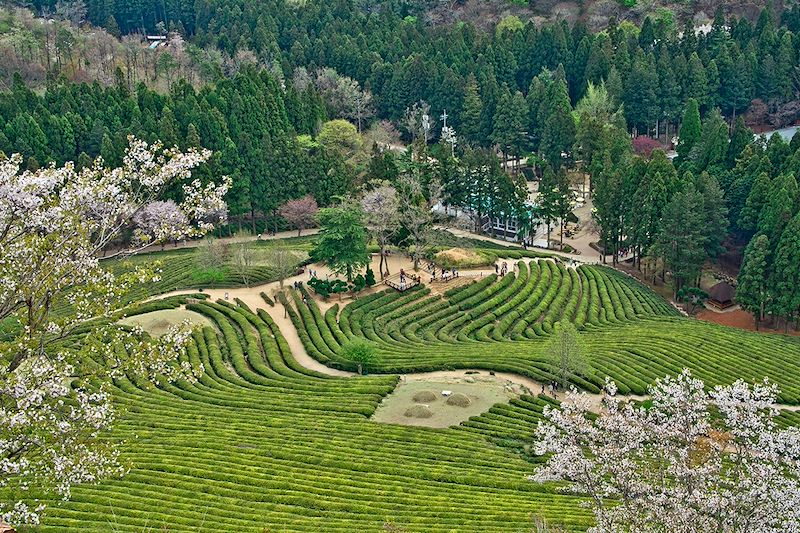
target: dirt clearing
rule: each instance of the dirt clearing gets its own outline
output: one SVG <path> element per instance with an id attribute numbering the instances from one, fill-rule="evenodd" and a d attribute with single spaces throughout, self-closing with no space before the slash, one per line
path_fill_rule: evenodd
<path id="1" fill-rule="evenodd" d="M 497 377 L 486 375 L 470 375 L 458 378 L 425 379 L 413 377 L 400 382 L 394 391 L 384 399 L 373 415 L 372 420 L 384 423 L 443 428 L 457 425 L 471 417 L 481 414 L 497 403 L 507 402 L 512 398 L 519 396 L 520 388 Z"/>

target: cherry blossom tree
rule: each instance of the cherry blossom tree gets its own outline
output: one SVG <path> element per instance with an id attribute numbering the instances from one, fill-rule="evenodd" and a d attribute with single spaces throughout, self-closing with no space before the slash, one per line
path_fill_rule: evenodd
<path id="1" fill-rule="evenodd" d="M 223 197 L 231 182 L 225 177 L 220 185 L 202 185 L 198 180 L 183 184 L 182 204 L 155 203 L 168 187 L 191 178 L 191 170 L 207 160 L 211 152 L 190 150 L 184 153 L 131 138 L 121 167 L 110 169 L 99 158 L 92 167 L 76 170 L 73 163 L 31 171 L 21 171 L 22 157 L 16 154 L 0 163 L 0 320 L 12 334 L 0 342 L 0 490 L 18 496 L 18 501 L 0 502 L 0 519 L 14 523 L 37 523 L 41 507 L 29 496 L 48 489 L 67 499 L 73 485 L 124 472 L 112 444 L 99 436 L 113 423 L 114 414 L 106 384 L 112 376 L 135 372 L 151 380 L 191 378 L 203 370 L 177 362 L 190 333 L 187 327 L 177 327 L 155 340 L 138 331 L 124 331 L 112 325 L 126 301 L 125 295 L 136 285 L 159 279 L 154 268 L 142 268 L 116 276 L 104 268 L 98 259 L 100 251 L 136 222 L 141 224 L 131 245 L 115 253 L 119 256 L 165 240 L 203 234 L 213 227 L 214 219 L 225 213 Z M 81 350 L 62 340 L 79 331 L 82 336 Z"/>
<path id="2" fill-rule="evenodd" d="M 190 227 L 186 215 L 173 200 L 154 201 L 147 204 L 134 215 L 133 220 L 135 227 L 135 236 L 138 242 L 148 243 L 153 241 L 161 243 L 163 247 L 167 240 L 177 240 L 186 237 L 185 230 Z"/>
<path id="3" fill-rule="evenodd" d="M 312 226 L 316 223 L 316 217 L 319 209 L 316 201 L 310 194 L 301 198 L 287 201 L 279 209 L 279 215 L 291 226 L 298 230 L 298 238 L 301 234 L 301 231 Z"/>
<path id="4" fill-rule="evenodd" d="M 399 215 L 399 202 L 396 189 L 389 185 L 384 185 L 366 193 L 361 202 L 367 228 L 374 235 L 380 250 L 380 259 L 379 270 L 382 279 L 389 274 L 388 263 L 385 256 L 385 252 L 392 235 L 398 228 L 400 224 Z"/>
<path id="5" fill-rule="evenodd" d="M 707 390 L 702 382 L 685 369 L 680 375 L 659 380 L 651 387 L 652 407 L 638 407 L 615 396 L 616 387 L 609 380 L 602 410 L 594 422 L 587 415 L 591 402 L 586 394 L 572 393 L 559 409 L 545 408 L 545 420 L 538 425 L 537 454 L 552 454 L 531 478 L 536 481 L 567 481 L 567 489 L 587 496 L 597 522 L 590 532 L 713 532 L 772 533 L 800 531 L 800 432 L 797 428 L 778 429 L 775 423 L 777 387 L 767 382 L 751 385 L 741 381 Z"/>

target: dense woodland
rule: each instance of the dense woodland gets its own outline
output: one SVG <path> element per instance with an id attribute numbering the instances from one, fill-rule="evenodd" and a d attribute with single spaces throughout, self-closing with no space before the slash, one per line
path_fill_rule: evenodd
<path id="1" fill-rule="evenodd" d="M 215 151 L 214 159 L 199 174 L 208 181 L 226 173 L 234 179 L 228 199 L 231 214 L 240 222 L 275 221 L 278 207 L 287 200 L 311 194 L 320 206 L 330 205 L 337 197 L 415 174 L 429 197 L 436 183 L 448 205 L 472 208 L 479 217 L 513 215 L 550 226 L 570 213 L 569 172 L 579 168 L 591 174 L 597 221 L 606 250 L 634 249 L 638 266 L 654 277 L 671 275 L 676 293 L 696 284 L 703 263 L 724 253 L 726 243 L 747 243 L 739 302 L 765 316 L 797 317 L 800 303 L 797 281 L 800 198 L 796 179 L 800 158 L 800 140 L 756 139 L 741 117 L 752 108 L 786 117 L 800 90 L 800 8 L 797 4 L 778 15 L 767 7 L 755 21 L 717 16 L 709 33 L 699 32 L 662 12 L 637 27 L 626 22 L 592 34 L 581 24 L 552 23 L 539 27 L 508 16 L 489 34 L 466 24 L 426 26 L 413 5 L 387 2 L 366 6 L 352 1 L 291 3 L 233 0 L 226 2 L 87 2 L 85 18 L 115 34 L 168 30 L 180 33 L 187 45 L 242 59 L 230 73 L 220 69 L 205 82 L 174 80 L 166 91 L 134 83 L 124 64 L 117 65 L 113 83 L 73 84 L 55 67 L 44 91 L 32 91 L 22 76 L 15 76 L 11 90 L 0 96 L 0 150 L 24 154 L 29 168 L 72 160 L 85 167 L 98 155 L 111 164 L 119 163 L 129 135 L 184 148 L 201 145 Z M 539 206 L 526 210 L 524 182 L 518 172 L 505 173 L 501 162 L 527 155 L 541 179 Z M 675 161 L 640 140 L 649 137 L 667 143 L 681 128 Z M 386 149 L 398 132 L 415 147 L 402 157 Z M 439 114 L 446 111 L 453 136 L 448 137 Z M 422 127 L 422 114 L 431 115 L 430 127 Z M 37 10 L 57 7 L 36 3 Z"/>

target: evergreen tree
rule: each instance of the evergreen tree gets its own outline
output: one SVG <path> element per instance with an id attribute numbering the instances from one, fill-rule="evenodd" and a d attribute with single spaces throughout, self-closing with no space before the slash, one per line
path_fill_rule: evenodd
<path id="1" fill-rule="evenodd" d="M 729 142 L 728 135 L 728 126 L 719 111 L 715 109 L 708 114 L 704 122 L 700 139 L 693 147 L 689 155 L 693 170 L 699 172 L 706 170 L 713 172 L 719 172 L 722 168 L 726 159 Z"/>
<path id="2" fill-rule="evenodd" d="M 753 131 L 745 124 L 744 120 L 740 115 L 737 119 L 733 130 L 731 136 L 727 151 L 726 160 L 727 168 L 733 168 L 736 164 L 737 160 L 747 145 L 753 141 Z"/>
<path id="3" fill-rule="evenodd" d="M 630 221 L 632 242 L 637 252 L 638 266 L 641 267 L 641 259 L 643 255 L 648 253 L 658 232 L 660 222 L 663 210 L 667 202 L 667 191 L 662 174 L 658 171 L 652 171 L 648 168 L 638 185 L 631 204 L 631 214 Z"/>
<path id="4" fill-rule="evenodd" d="M 680 166 L 683 161 L 686 161 L 695 144 L 699 141 L 702 133 L 701 124 L 698 101 L 691 97 L 687 102 L 679 136 L 679 142 L 677 148 L 678 157 L 676 159 L 676 165 Z"/>
<path id="5" fill-rule="evenodd" d="M 703 196 L 695 188 L 694 183 L 690 182 L 683 189 L 675 194 L 665 208 L 659 233 L 654 244 L 654 253 L 663 259 L 666 268 L 672 273 L 674 294 L 698 277 L 702 264 L 706 258 L 707 238 L 704 231 Z"/>
<path id="6" fill-rule="evenodd" d="M 787 330 L 789 321 L 800 313 L 800 256 L 800 212 L 790 222 L 784 230 L 776 250 L 772 273 L 769 280 L 771 294 L 773 295 L 772 310 L 777 314 L 785 317 Z"/>
<path id="7" fill-rule="evenodd" d="M 572 148 L 575 142 L 576 128 L 566 84 L 563 80 L 555 80 L 551 86 L 548 93 L 545 118 L 538 121 L 543 127 L 539 149 L 546 161 L 556 170 L 560 169 L 562 164 L 570 160 Z M 567 154 L 566 161 L 562 154 Z"/>
<path id="8" fill-rule="evenodd" d="M 738 226 L 741 230 L 755 232 L 762 211 L 768 200 L 771 188 L 771 181 L 767 173 L 762 172 L 756 179 L 752 187 L 738 218 Z"/>
<path id="9" fill-rule="evenodd" d="M 726 250 L 722 245 L 728 230 L 728 210 L 725 204 L 724 193 L 715 177 L 707 172 L 702 172 L 698 178 L 697 188 L 703 197 L 702 214 L 704 218 L 702 227 L 705 238 L 705 247 L 706 255 L 713 260 Z"/>
<path id="10" fill-rule="evenodd" d="M 775 247 L 784 229 L 794 214 L 795 210 L 795 192 L 788 186 L 784 180 L 776 179 L 772 182 L 770 193 L 766 203 L 759 216 L 757 228 L 758 232 L 766 235 L 769 239 L 771 246 Z"/>
<path id="11" fill-rule="evenodd" d="M 460 117 L 460 129 L 461 135 L 471 142 L 476 143 L 480 142 L 480 120 L 482 109 L 482 103 L 479 92 L 477 81 L 474 75 L 470 73 L 466 84 L 462 111 Z"/>
<path id="12" fill-rule="evenodd" d="M 707 106 L 709 94 L 708 87 L 708 79 L 706 70 L 697 52 L 693 52 L 689 59 L 687 76 L 686 95 L 687 98 L 696 100 L 701 107 Z"/>
<path id="13" fill-rule="evenodd" d="M 768 284 L 768 259 L 770 248 L 769 240 L 766 235 L 760 234 L 751 240 L 745 251 L 743 261 L 737 281 L 736 301 L 742 308 L 754 314 L 756 318 L 756 329 L 764 318 L 765 310 L 769 299 Z"/>

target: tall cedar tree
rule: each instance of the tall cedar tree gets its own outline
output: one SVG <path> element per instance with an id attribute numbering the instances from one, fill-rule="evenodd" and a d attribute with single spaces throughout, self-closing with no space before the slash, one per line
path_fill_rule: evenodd
<path id="1" fill-rule="evenodd" d="M 675 163 L 678 166 L 687 159 L 695 144 L 700 140 L 702 129 L 698 101 L 691 97 L 687 102 L 679 134 L 679 142 L 676 150 L 678 155 Z"/>
<path id="2" fill-rule="evenodd" d="M 661 257 L 667 269 L 673 274 L 673 288 L 675 295 L 682 288 L 693 282 L 699 274 L 702 264 L 706 258 L 705 248 L 707 241 L 704 228 L 703 197 L 690 180 L 683 189 L 675 194 L 665 208 L 659 233 L 654 246 L 656 254 Z"/>
<path id="3" fill-rule="evenodd" d="M 743 261 L 737 281 L 736 300 L 741 307 L 755 315 L 757 328 L 764 317 L 766 306 L 769 298 L 768 283 L 768 258 L 770 250 L 769 238 L 765 235 L 760 234 L 751 240 L 746 249 Z"/>
<path id="4" fill-rule="evenodd" d="M 787 330 L 790 319 L 797 316 L 800 311 L 800 213 L 798 213 L 784 230 L 775 253 L 775 258 L 769 282 L 774 301 L 771 307 L 774 313 L 785 317 L 785 323 Z"/>

